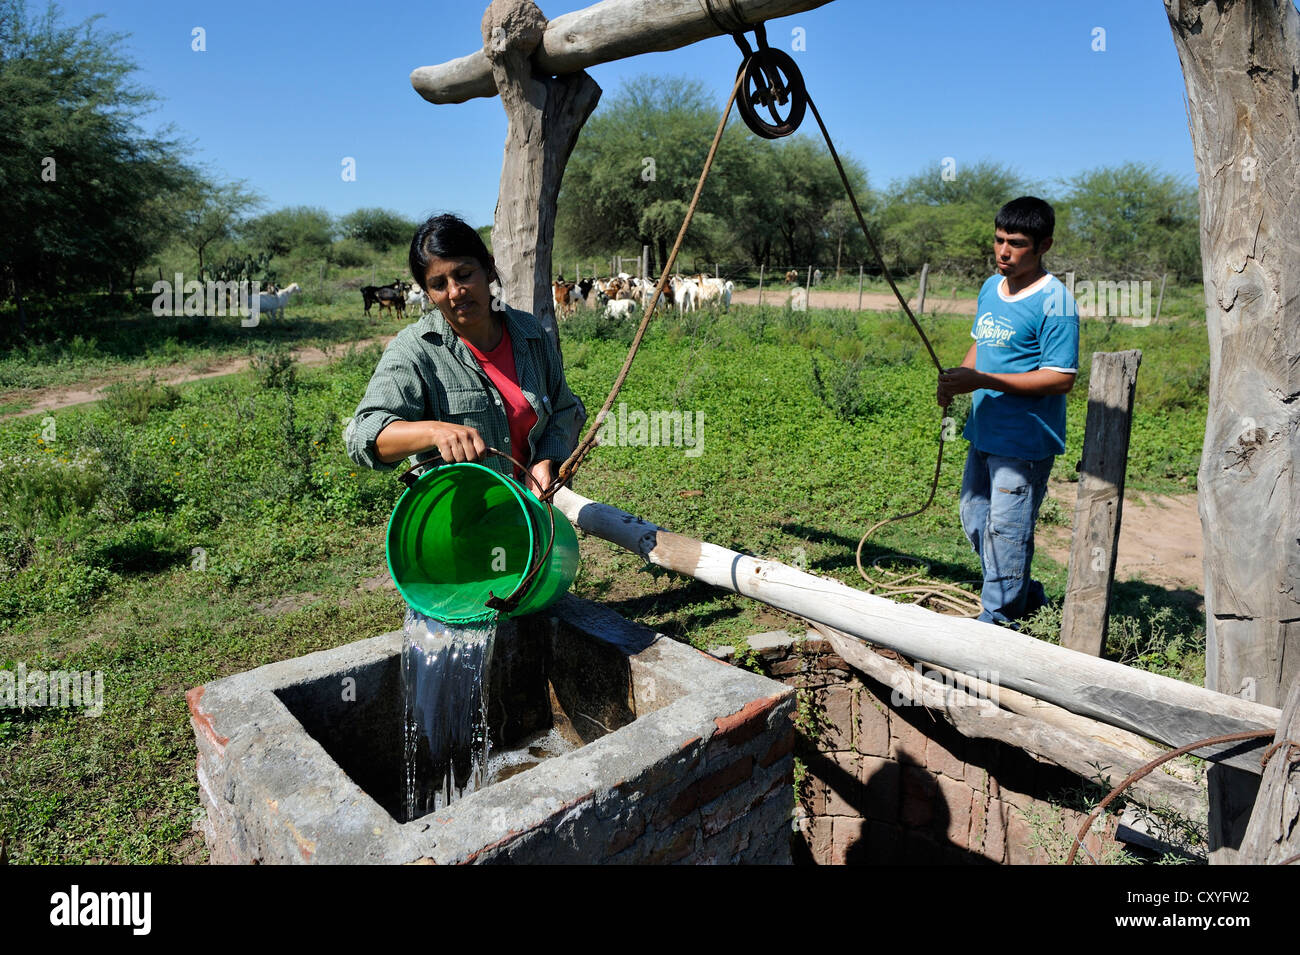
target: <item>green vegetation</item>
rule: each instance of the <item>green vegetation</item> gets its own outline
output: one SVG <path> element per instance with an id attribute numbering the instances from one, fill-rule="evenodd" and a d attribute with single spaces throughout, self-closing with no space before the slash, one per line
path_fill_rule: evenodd
<path id="1" fill-rule="evenodd" d="M 401 488 L 393 475 L 356 469 L 342 452 L 341 431 L 378 359 L 378 347 L 358 349 L 322 368 L 300 368 L 284 352 L 293 342 L 268 327 L 256 366 L 244 374 L 168 388 L 147 380 L 117 389 L 107 401 L 0 423 L 0 625 L 8 635 L 0 666 L 104 672 L 105 710 L 98 719 L 51 707 L 4 711 L 0 728 L 0 825 L 15 861 L 174 861 L 202 857 L 190 825 L 197 802 L 184 690 L 226 674 L 398 628 L 401 602 L 384 584 L 383 530 Z M 916 507 L 926 491 L 940 421 L 928 359 L 902 315 L 735 307 L 729 315 L 704 312 L 656 319 L 619 399 L 630 410 L 679 409 L 704 416 L 699 456 L 683 446 L 601 446 L 578 475 L 576 489 L 666 526 L 740 551 L 794 562 L 857 587 L 852 548 L 869 522 Z M 1129 486 L 1167 492 L 1193 488 L 1206 400 L 1192 371 L 1204 366 L 1204 327 L 1188 322 L 1144 328 L 1085 321 L 1085 358 L 1095 348 L 1143 347 Z M 574 591 L 701 648 L 792 622 L 760 605 L 669 573 L 651 571 L 638 557 L 588 537 Z M 1197 613 L 1158 587 L 1118 583 L 1109 654 L 1126 662 L 1195 681 L 1203 671 L 1203 637 Z M 871 540 L 865 558 L 894 553 L 923 558 L 937 577 L 962 582 L 979 574 L 955 518 L 963 442 L 946 454 L 937 503 L 919 517 L 887 526 Z M 570 383 L 594 413 L 624 356 L 625 343 L 604 324 L 580 320 L 564 325 Z M 968 319 L 925 318 L 940 355 L 957 356 L 967 342 Z M 1058 476 L 1067 477 L 1082 437 L 1086 384 L 1070 400 L 1071 447 L 1058 463 Z M 1041 554 L 1036 563 L 1053 598 L 1063 594 L 1065 569 Z M 299 330 L 310 335 L 327 309 L 302 309 Z M 1042 637 L 1053 640 L 1057 624 L 1047 612 L 1034 623 Z"/>

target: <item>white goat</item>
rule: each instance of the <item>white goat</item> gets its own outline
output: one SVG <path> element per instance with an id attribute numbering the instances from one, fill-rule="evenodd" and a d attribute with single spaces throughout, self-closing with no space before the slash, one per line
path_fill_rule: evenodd
<path id="1" fill-rule="evenodd" d="M 276 318 L 283 318 L 285 307 L 292 293 L 301 292 L 300 286 L 295 282 L 277 292 L 258 292 L 254 298 L 255 305 L 254 314 L 270 317 L 273 313 Z"/>
<path id="2" fill-rule="evenodd" d="M 697 310 L 702 290 L 697 280 L 674 277 L 673 282 L 674 295 L 680 313 Z"/>
<path id="3" fill-rule="evenodd" d="M 607 303 L 605 310 L 605 317 L 623 319 L 632 317 L 637 307 L 637 302 L 633 299 L 621 299 L 617 300 L 612 300 Z"/>

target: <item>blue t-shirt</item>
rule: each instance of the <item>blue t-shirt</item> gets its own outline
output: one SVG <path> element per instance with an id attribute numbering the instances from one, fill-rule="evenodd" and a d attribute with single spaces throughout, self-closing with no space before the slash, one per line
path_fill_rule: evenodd
<path id="1" fill-rule="evenodd" d="M 1006 296 L 1004 278 L 995 274 L 984 283 L 978 297 L 976 318 L 971 333 L 977 344 L 976 371 L 988 373 L 1024 373 L 1044 368 L 1069 373 L 1077 373 L 1079 325 L 1076 303 L 1061 281 L 1050 274 L 1014 296 Z M 973 393 L 973 406 L 963 434 L 976 449 L 989 454 L 1035 460 L 1065 452 L 1066 395 L 1024 396 L 980 388 Z"/>

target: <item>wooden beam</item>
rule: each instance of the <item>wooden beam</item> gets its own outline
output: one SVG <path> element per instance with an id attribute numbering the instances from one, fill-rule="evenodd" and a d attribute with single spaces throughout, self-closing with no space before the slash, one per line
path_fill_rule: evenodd
<path id="1" fill-rule="evenodd" d="M 931 660 L 958 671 L 996 671 L 1000 684 L 1173 746 L 1224 733 L 1277 727 L 1279 710 L 1072 651 L 1011 630 L 965 618 L 943 616 L 914 605 L 896 603 L 775 562 L 746 556 L 722 547 L 671 532 L 611 506 L 596 503 L 565 488 L 555 495 L 554 502 L 575 526 L 636 553 L 652 563 L 832 627 L 914 659 Z M 1205 756 L 1258 772 L 1258 746 L 1240 744 L 1233 752 L 1203 750 Z"/>
<path id="2" fill-rule="evenodd" d="M 1122 515 L 1123 498 L 1136 378 L 1141 360 L 1141 350 L 1092 354 L 1086 424 L 1060 639 L 1062 646 L 1100 657 L 1105 642 Z"/>
<path id="3" fill-rule="evenodd" d="M 601 89 L 587 73 L 579 71 L 559 77 L 538 78 L 532 73 L 531 58 L 547 26 L 544 16 L 531 0 L 493 0 L 482 18 L 482 32 L 495 88 L 499 88 L 508 123 L 498 198 L 492 235 L 494 256 L 505 303 L 531 312 L 559 348 L 552 289 L 552 253 L 558 194 L 565 166 L 584 124 L 599 100 Z"/>
<path id="4" fill-rule="evenodd" d="M 578 72 L 595 65 L 645 53 L 672 50 L 723 34 L 706 13 L 702 0 L 656 0 L 652 5 L 642 0 L 605 0 L 549 21 L 533 58 L 538 72 L 547 75 L 560 75 Z M 481 49 L 463 57 L 437 65 L 416 68 L 410 75 L 411 84 L 422 97 L 435 104 L 461 103 L 473 98 L 496 96 L 497 89 L 488 59 Z M 732 7 L 738 8 L 745 20 L 752 24 L 817 8 L 831 0 L 714 0 L 720 15 L 726 16 Z M 784 46 L 783 37 L 773 36 L 772 46 Z"/>
<path id="5" fill-rule="evenodd" d="M 1300 854 L 1300 678 L 1292 683 L 1274 742 L 1281 744 L 1273 752 L 1263 773 L 1255 805 L 1236 859 L 1239 864 L 1277 864 Z"/>
<path id="6" fill-rule="evenodd" d="M 1088 780 L 1112 787 L 1148 761 L 1084 734 L 999 708 L 997 704 L 923 675 L 881 655 L 848 634 L 814 623 L 814 628 L 829 640 L 834 650 L 851 666 L 934 713 L 939 713 L 966 737 L 994 739 L 1038 755 Z M 1133 785 L 1129 792 L 1134 799 L 1154 809 L 1169 808 L 1190 819 L 1205 823 L 1207 798 L 1202 788 L 1192 783 L 1154 772 Z"/>

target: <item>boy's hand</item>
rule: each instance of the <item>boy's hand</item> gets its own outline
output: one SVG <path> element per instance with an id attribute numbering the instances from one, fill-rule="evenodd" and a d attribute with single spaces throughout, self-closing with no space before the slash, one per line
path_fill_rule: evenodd
<path id="1" fill-rule="evenodd" d="M 938 405 L 946 409 L 955 395 L 969 393 L 984 386 L 984 376 L 972 368 L 964 366 L 956 366 L 940 373 L 938 381 L 937 396 Z"/>

